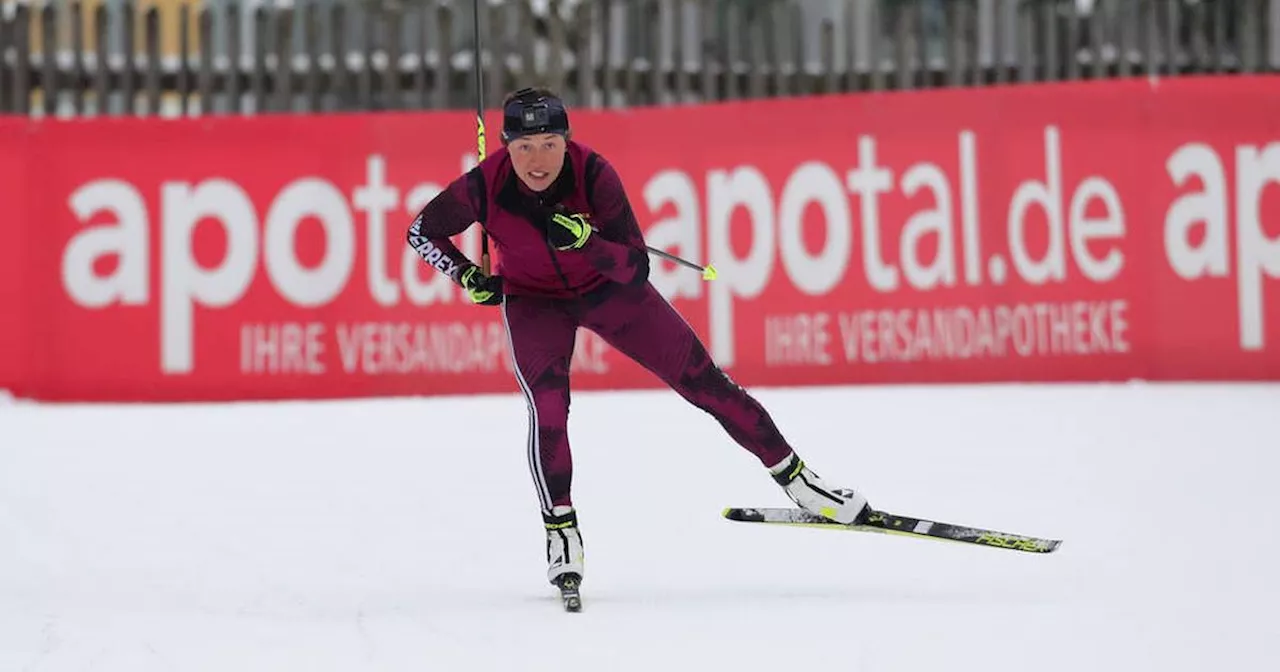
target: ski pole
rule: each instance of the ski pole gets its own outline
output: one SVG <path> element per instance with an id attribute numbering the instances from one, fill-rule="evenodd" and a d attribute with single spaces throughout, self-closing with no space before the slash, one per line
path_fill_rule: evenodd
<path id="1" fill-rule="evenodd" d="M 486 134 L 484 120 L 483 86 L 481 58 L 480 4 L 479 0 L 473 0 L 474 48 L 474 65 L 476 85 L 476 96 L 477 146 L 478 161 L 483 161 L 486 157 Z M 482 228 L 481 235 L 481 271 L 488 276 L 490 270 L 490 264 L 489 243 L 487 233 Z"/>
<path id="2" fill-rule="evenodd" d="M 704 280 L 709 281 L 715 280 L 718 274 L 714 266 L 710 265 L 702 266 L 677 256 L 655 248 L 646 245 L 648 251 L 651 253 L 678 264 L 692 269 L 700 271 Z"/>

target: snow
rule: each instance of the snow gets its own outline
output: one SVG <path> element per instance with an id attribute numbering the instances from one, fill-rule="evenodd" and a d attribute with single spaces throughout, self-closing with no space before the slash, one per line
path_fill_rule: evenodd
<path id="1" fill-rule="evenodd" d="M 525 458 L 525 404 L 518 395 L 309 403 L 93 406 L 0 403 L 0 670 L 220 671 L 489 670 L 769 670 L 915 671 L 1280 669 L 1273 604 L 1280 595 L 1276 419 L 1280 385 L 1126 385 L 865 387 L 754 391 L 816 471 L 841 485 L 860 486 L 880 509 L 1066 540 L 1058 553 L 1045 556 L 880 535 L 747 526 L 720 518 L 723 506 L 787 504 L 755 459 L 730 441 L 717 423 L 668 391 L 575 394 L 571 427 L 576 462 L 575 495 L 588 553 L 583 614 L 566 614 L 545 580 L 541 528 Z"/>

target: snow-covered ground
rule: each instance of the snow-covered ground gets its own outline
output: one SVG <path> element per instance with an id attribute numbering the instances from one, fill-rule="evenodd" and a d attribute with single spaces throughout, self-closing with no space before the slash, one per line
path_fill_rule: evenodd
<path id="1" fill-rule="evenodd" d="M 238 405 L 84 406 L 0 405 L 0 670 L 220 671 L 491 670 L 812 670 L 911 672 L 1028 670 L 1280 670 L 1279 571 L 1280 385 L 1136 385 L 874 387 L 755 391 L 812 466 L 831 481 L 863 488 L 878 508 L 1066 540 L 1059 552 L 1046 556 L 887 536 L 739 525 L 719 517 L 723 506 L 788 504 L 761 467 L 710 419 L 668 391 L 575 395 L 570 428 L 576 458 L 575 495 L 588 552 L 583 614 L 564 614 L 544 576 L 542 532 L 525 456 L 525 404 L 520 396 Z"/>

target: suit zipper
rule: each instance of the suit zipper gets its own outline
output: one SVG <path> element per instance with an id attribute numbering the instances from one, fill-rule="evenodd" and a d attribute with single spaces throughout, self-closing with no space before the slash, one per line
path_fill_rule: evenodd
<path id="1" fill-rule="evenodd" d="M 554 268 L 566 291 L 572 294 L 576 294 L 569 284 L 559 264 L 553 247 L 544 232 L 543 241 L 551 259 Z M 539 206 L 544 209 L 548 208 L 542 197 L 538 197 Z"/>
<path id="2" fill-rule="evenodd" d="M 572 294 L 578 294 L 572 290 L 572 289 L 558 262 L 554 249 L 548 240 L 544 237 L 544 244 L 547 249 L 553 265 L 565 289 Z"/>

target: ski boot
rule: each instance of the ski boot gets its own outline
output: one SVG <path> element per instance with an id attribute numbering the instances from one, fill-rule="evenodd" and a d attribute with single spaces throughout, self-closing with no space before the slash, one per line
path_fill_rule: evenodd
<path id="1" fill-rule="evenodd" d="M 569 611 L 575 612 L 581 610 L 581 601 L 579 589 L 584 573 L 584 548 L 575 511 L 570 506 L 555 506 L 550 514 L 543 514 L 547 537 L 548 581 L 560 590 L 564 606 Z"/>
<path id="2" fill-rule="evenodd" d="M 870 511 L 866 498 L 853 490 L 832 488 L 806 466 L 796 454 L 792 453 L 789 457 L 770 469 L 773 478 L 784 490 L 788 497 L 800 507 L 814 514 L 845 524 L 861 523 Z"/>

